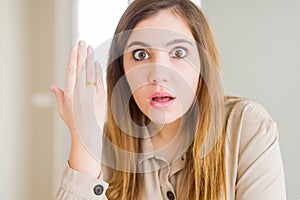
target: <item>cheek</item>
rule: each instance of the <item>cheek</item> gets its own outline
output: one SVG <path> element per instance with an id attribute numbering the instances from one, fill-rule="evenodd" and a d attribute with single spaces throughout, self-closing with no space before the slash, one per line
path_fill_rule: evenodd
<path id="1" fill-rule="evenodd" d="M 182 77 L 189 87 L 189 89 L 193 91 L 195 94 L 198 86 L 198 85 L 200 74 L 198 70 L 192 67 L 188 66 L 187 66 L 183 69 L 187 69 L 183 71 L 182 71 L 181 75 Z"/>
<path id="2" fill-rule="evenodd" d="M 133 91 L 132 90 L 132 94 L 136 102 L 140 104 L 141 101 L 142 103 L 145 98 L 146 93 L 142 88 L 138 88 L 140 89 L 137 89 Z"/>
<path id="3" fill-rule="evenodd" d="M 190 79 L 193 80 L 190 84 L 192 89 L 193 89 L 194 94 L 196 94 L 197 88 L 198 88 L 199 76 L 200 75 L 196 74 Z"/>
<path id="4" fill-rule="evenodd" d="M 143 66 L 139 67 L 132 67 L 128 70 L 124 68 L 125 69 L 125 73 L 126 79 L 129 85 L 132 92 L 137 91 L 138 91 L 139 94 L 141 91 L 140 89 L 149 84 L 149 68 L 146 66 Z M 144 89 L 141 90 L 144 91 Z"/>
<path id="5" fill-rule="evenodd" d="M 198 50 L 195 50 L 193 54 L 186 59 L 186 80 L 195 93 L 197 89 L 200 76 L 200 69 L 201 63 L 200 65 L 200 60 L 198 52 Z"/>
<path id="6" fill-rule="evenodd" d="M 132 94 L 135 102 L 140 110 L 141 110 L 143 114 L 150 118 L 151 118 L 149 112 L 150 114 L 151 107 L 150 109 L 150 105 L 148 101 L 148 98 L 150 94 L 142 87 L 138 89 L 132 92 L 134 93 Z"/>
<path id="7" fill-rule="evenodd" d="M 125 73 L 131 70 L 132 62 L 132 60 L 130 58 L 130 53 L 124 53 L 123 56 L 123 61 L 124 71 Z"/>

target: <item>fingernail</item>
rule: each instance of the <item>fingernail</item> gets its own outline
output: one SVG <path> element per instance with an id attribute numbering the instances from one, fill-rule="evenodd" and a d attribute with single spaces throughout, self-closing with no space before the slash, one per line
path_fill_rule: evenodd
<path id="1" fill-rule="evenodd" d="M 93 50 L 92 46 L 89 45 L 87 49 L 88 56 L 89 55 L 93 52 Z"/>
<path id="2" fill-rule="evenodd" d="M 85 45 L 85 42 L 81 40 L 80 42 L 79 40 L 79 46 L 82 47 Z"/>
<path id="3" fill-rule="evenodd" d="M 72 52 L 75 52 L 73 53 L 77 52 L 77 48 L 78 47 L 74 46 L 71 48 Z"/>

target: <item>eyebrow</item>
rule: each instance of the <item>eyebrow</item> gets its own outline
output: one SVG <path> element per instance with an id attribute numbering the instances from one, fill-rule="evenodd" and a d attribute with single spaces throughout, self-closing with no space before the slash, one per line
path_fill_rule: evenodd
<path id="1" fill-rule="evenodd" d="M 175 39 L 171 41 L 168 42 L 168 44 L 167 42 L 165 46 L 168 46 L 180 43 L 186 43 L 191 45 L 192 47 L 193 45 L 193 43 L 188 40 L 184 39 Z M 147 47 L 147 48 L 151 47 L 150 45 L 141 41 L 134 41 L 132 42 L 125 48 L 128 49 L 132 46 L 139 45 L 137 46 Z"/>
<path id="2" fill-rule="evenodd" d="M 133 41 L 135 42 L 131 42 L 127 47 L 128 50 L 131 46 L 133 46 L 138 45 L 136 46 L 150 47 L 150 45 L 141 41 Z"/>
<path id="3" fill-rule="evenodd" d="M 166 44 L 166 46 L 169 46 L 175 44 L 182 43 L 186 43 L 191 45 L 192 46 L 193 46 L 192 42 L 188 41 L 190 40 L 182 39 L 175 39 L 171 41 Z"/>

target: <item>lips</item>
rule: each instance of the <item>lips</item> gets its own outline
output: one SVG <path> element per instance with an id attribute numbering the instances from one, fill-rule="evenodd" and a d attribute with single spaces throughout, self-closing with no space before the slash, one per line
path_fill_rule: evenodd
<path id="1" fill-rule="evenodd" d="M 166 108 L 168 107 L 174 102 L 175 98 L 174 96 L 166 92 L 156 92 L 150 96 L 149 99 L 150 105 L 157 108 Z"/>

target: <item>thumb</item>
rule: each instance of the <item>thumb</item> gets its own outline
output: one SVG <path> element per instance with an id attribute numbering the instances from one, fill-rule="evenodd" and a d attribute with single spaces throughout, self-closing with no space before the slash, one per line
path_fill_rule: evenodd
<path id="1" fill-rule="evenodd" d="M 59 111 L 61 111 L 63 107 L 64 97 L 64 91 L 61 89 L 55 86 L 50 86 L 50 89 L 54 95 L 55 95 L 58 108 Z"/>

